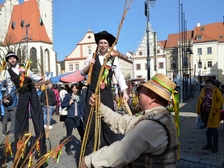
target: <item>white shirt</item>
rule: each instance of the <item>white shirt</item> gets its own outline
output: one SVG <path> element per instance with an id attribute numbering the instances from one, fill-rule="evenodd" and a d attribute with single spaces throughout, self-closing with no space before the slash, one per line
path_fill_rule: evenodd
<path id="1" fill-rule="evenodd" d="M 7 69 L 6 74 L 6 80 L 7 84 L 6 91 L 5 95 L 9 95 L 7 94 L 11 93 L 12 88 L 14 85 L 13 80 L 12 82 L 11 77 Z M 42 78 L 38 76 L 32 72 L 33 71 L 28 70 L 28 74 L 31 79 L 31 80 L 36 81 L 42 80 L 40 79 Z M 11 67 L 11 68 L 13 71 L 14 72 L 18 75 L 19 75 L 19 65 L 18 63 L 15 67 Z"/>
<path id="2" fill-rule="evenodd" d="M 113 69 L 115 76 L 116 79 L 121 89 L 121 91 L 122 91 L 128 88 L 128 86 L 127 86 L 123 75 L 121 70 L 120 65 L 118 61 L 117 57 L 115 57 L 114 62 L 113 64 L 115 68 Z M 83 69 L 88 66 L 89 66 L 89 63 L 92 58 L 92 54 L 90 54 L 87 58 L 84 63 L 84 65 L 81 69 L 81 73 L 84 77 L 86 75 L 83 73 Z M 99 59 L 101 66 L 103 65 L 105 56 L 99 55 Z"/>

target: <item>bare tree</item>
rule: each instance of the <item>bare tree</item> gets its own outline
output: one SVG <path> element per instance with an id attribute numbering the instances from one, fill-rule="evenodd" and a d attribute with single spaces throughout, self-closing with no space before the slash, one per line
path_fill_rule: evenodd
<path id="1" fill-rule="evenodd" d="M 19 63 L 25 63 L 25 61 L 27 53 L 27 48 L 26 48 L 27 46 L 21 44 L 25 44 L 24 43 L 21 39 L 18 44 L 17 40 L 18 41 L 15 35 L 13 34 L 15 33 L 9 33 L 11 34 L 7 34 L 4 42 L 0 42 L 0 47 L 5 48 L 3 49 L 7 52 L 5 53 L 3 54 L 7 55 L 5 54 L 10 51 L 12 51 L 16 53 L 19 59 Z M 3 59 L 1 55 L 1 58 L 3 61 L 4 57 Z"/>

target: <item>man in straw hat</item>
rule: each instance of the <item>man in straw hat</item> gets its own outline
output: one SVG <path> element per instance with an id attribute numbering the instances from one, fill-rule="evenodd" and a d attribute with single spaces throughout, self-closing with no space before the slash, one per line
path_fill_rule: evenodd
<path id="1" fill-rule="evenodd" d="M 19 99 L 17 108 L 16 112 L 15 133 L 15 150 L 16 148 L 17 143 L 22 136 L 29 131 L 29 103 L 30 105 L 30 111 L 32 118 L 33 123 L 36 136 L 36 138 L 39 138 L 42 134 L 42 136 L 39 141 L 40 143 L 40 156 L 44 155 L 47 151 L 46 150 L 46 144 L 43 115 L 42 107 L 39 101 L 39 100 L 33 81 L 39 81 L 43 79 L 43 77 L 40 77 L 34 74 L 29 70 L 27 71 L 28 75 L 26 77 L 24 69 L 26 69 L 18 64 L 18 57 L 15 53 L 10 51 L 11 52 L 8 52 L 6 56 L 6 60 L 10 65 L 6 72 L 6 81 L 7 85 L 6 90 L 6 95 L 10 94 L 12 92 L 12 88 L 15 84 L 17 90 L 19 94 Z M 49 165 L 46 163 L 40 167 L 46 167 Z M 24 80 L 21 80 L 22 75 Z"/>
<path id="2" fill-rule="evenodd" d="M 115 142 L 109 146 L 106 146 L 95 152 L 83 158 L 81 164 L 81 168 L 90 167 L 132 167 L 136 168 L 141 167 L 154 167 L 158 168 L 171 167 L 176 167 L 177 157 L 178 142 L 177 133 L 173 117 L 169 106 L 172 102 L 171 97 L 178 93 L 174 90 L 176 85 L 163 74 L 156 74 L 152 79 L 145 83 L 140 85 L 137 90 L 139 99 L 139 105 L 143 111 L 133 116 L 126 114 L 122 116 L 121 114 L 115 113 L 109 108 L 100 102 L 99 109 L 101 113 L 103 121 L 110 126 L 110 129 L 117 133 L 125 134 L 123 139 Z M 90 100 L 90 105 L 95 105 L 95 95 L 93 94 Z"/>
<path id="3" fill-rule="evenodd" d="M 100 71 L 105 59 L 108 54 L 109 48 L 112 46 L 116 39 L 114 36 L 106 31 L 103 31 L 98 33 L 94 34 L 95 38 L 95 42 L 96 42 L 98 46 L 96 51 L 97 53 L 95 60 L 91 55 L 87 58 L 83 67 L 81 71 L 82 75 L 87 75 L 90 67 L 90 64 L 93 63 L 93 67 L 92 72 L 90 84 L 87 87 L 87 91 L 85 111 L 85 116 L 84 121 L 86 124 L 90 111 L 89 99 L 95 91 Z M 126 91 L 127 87 L 124 77 L 121 71 L 119 63 L 117 57 L 119 54 L 118 52 L 114 51 L 108 59 L 105 70 L 102 77 L 102 82 L 100 88 L 101 92 L 100 92 L 102 103 L 109 107 L 110 109 L 114 110 L 114 106 L 113 97 L 111 89 L 111 83 L 113 74 L 114 74 L 118 83 L 123 94 L 123 98 L 127 101 L 129 97 L 128 96 Z M 108 126 L 104 123 L 101 124 L 102 132 L 100 142 L 100 147 L 106 146 L 111 144 L 119 139 L 116 134 L 110 130 Z M 94 140 L 94 118 L 91 123 L 92 123 L 89 133 L 86 149 L 86 154 L 89 154 L 93 152 Z"/>

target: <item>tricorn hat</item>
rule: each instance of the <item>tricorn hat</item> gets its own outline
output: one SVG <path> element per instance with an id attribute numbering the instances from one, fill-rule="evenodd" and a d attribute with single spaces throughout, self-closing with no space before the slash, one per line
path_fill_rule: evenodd
<path id="1" fill-rule="evenodd" d="M 98 45 L 99 45 L 99 41 L 102 39 L 104 39 L 108 41 L 110 48 L 115 41 L 117 39 L 111 34 L 106 31 L 103 31 L 95 34 L 94 33 L 95 41 L 97 44 Z"/>
<path id="2" fill-rule="evenodd" d="M 9 51 L 6 56 L 6 62 L 8 62 L 8 59 L 11 57 L 15 57 L 18 61 L 18 57 L 14 52 L 10 51 Z"/>
<path id="3" fill-rule="evenodd" d="M 143 86 L 151 90 L 158 95 L 166 100 L 170 102 L 171 100 L 171 96 L 176 87 L 176 84 L 172 81 L 166 76 L 163 74 L 159 74 L 161 73 L 157 74 L 150 79 L 150 80 L 145 83 L 139 86 Z"/>

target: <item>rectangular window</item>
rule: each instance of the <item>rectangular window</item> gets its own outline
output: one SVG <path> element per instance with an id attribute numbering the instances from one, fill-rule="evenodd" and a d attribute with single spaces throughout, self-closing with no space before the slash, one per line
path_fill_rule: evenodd
<path id="1" fill-rule="evenodd" d="M 145 70 L 147 70 L 147 62 L 145 65 Z"/>
<path id="2" fill-rule="evenodd" d="M 75 64 L 75 70 L 79 70 L 79 64 Z"/>
<path id="3" fill-rule="evenodd" d="M 207 63 L 207 67 L 212 67 L 212 61 L 208 61 Z"/>
<path id="4" fill-rule="evenodd" d="M 136 64 L 136 70 L 141 70 L 141 65 L 140 64 Z"/>
<path id="5" fill-rule="evenodd" d="M 139 51 L 139 55 L 142 55 L 142 51 Z"/>
<path id="6" fill-rule="evenodd" d="M 212 47 L 207 47 L 207 54 L 212 54 Z"/>
<path id="7" fill-rule="evenodd" d="M 164 63 L 162 62 L 157 63 L 159 64 L 159 69 L 163 69 L 164 67 Z"/>
<path id="8" fill-rule="evenodd" d="M 198 55 L 202 55 L 202 48 L 198 48 Z"/>
<path id="9" fill-rule="evenodd" d="M 198 63 L 198 68 L 202 68 L 202 62 L 200 60 Z"/>
<path id="10" fill-rule="evenodd" d="M 69 71 L 73 71 L 73 64 L 70 64 L 69 67 Z"/>
<path id="11" fill-rule="evenodd" d="M 141 78 L 143 76 L 141 75 L 137 75 L 137 78 Z"/>
<path id="12" fill-rule="evenodd" d="M 197 38 L 197 40 L 202 40 L 202 35 L 198 35 Z"/>
<path id="13" fill-rule="evenodd" d="M 188 66 L 188 57 L 183 57 L 183 64 L 184 66 Z"/>
<path id="14" fill-rule="evenodd" d="M 176 67 L 176 60 L 174 59 L 172 60 L 171 61 L 171 68 L 175 69 Z"/>

